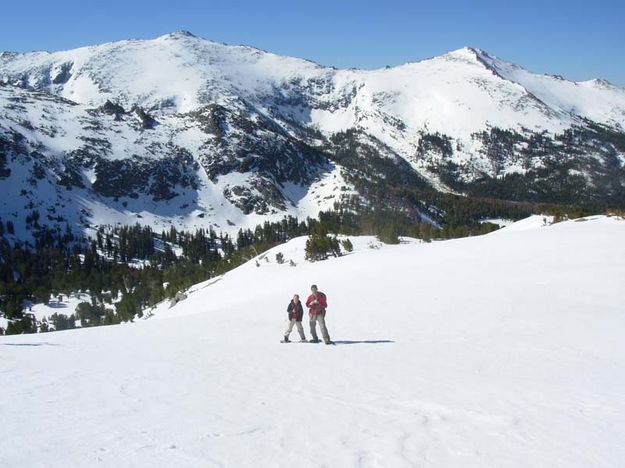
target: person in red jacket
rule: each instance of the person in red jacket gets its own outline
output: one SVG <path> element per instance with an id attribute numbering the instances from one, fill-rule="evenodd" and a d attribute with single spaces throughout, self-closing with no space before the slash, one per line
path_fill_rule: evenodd
<path id="1" fill-rule="evenodd" d="M 325 344 L 334 344 L 331 340 L 326 326 L 325 319 L 327 304 L 327 300 L 326 295 L 318 290 L 317 285 L 311 285 L 311 295 L 307 298 L 306 305 L 309 309 L 310 327 L 310 331 L 313 338 L 309 341 L 317 343 L 319 341 L 316 330 L 316 325 L 318 322 Z"/>

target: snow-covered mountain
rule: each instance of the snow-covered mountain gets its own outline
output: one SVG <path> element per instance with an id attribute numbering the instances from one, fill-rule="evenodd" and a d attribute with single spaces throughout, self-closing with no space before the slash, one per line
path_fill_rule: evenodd
<path id="1" fill-rule="evenodd" d="M 23 211 L 36 208 L 52 217 L 94 224 L 108 220 L 189 226 L 214 225 L 226 230 L 231 225 L 252 225 L 263 219 L 280 217 L 285 213 L 310 216 L 353 194 L 356 180 L 372 180 L 363 168 L 388 165 L 380 176 L 387 181 L 393 172 L 405 174 L 409 183 L 424 183 L 438 190 L 534 201 L 570 201 L 604 201 L 612 205 L 625 191 L 625 90 L 600 80 L 573 83 L 559 77 L 535 74 L 476 49 L 464 48 L 435 58 L 378 70 L 337 70 L 298 58 L 284 57 L 250 47 L 225 45 L 180 32 L 149 40 L 128 40 L 62 52 L 0 53 L 0 187 L 8 195 L 1 206 L 4 216 L 14 216 L 18 225 Z M 512 192 L 505 177 L 516 177 Z"/>
<path id="2" fill-rule="evenodd" d="M 0 336 L 0 374 L 2 421 L 0 425 L 0 466 L 14 467 L 223 466 L 252 467 L 278 466 L 501 467 L 549 466 L 618 468 L 625 461 L 625 351 L 622 285 L 625 274 L 625 220 L 597 217 L 545 226 L 539 216 L 485 236 L 430 243 L 414 242 L 370 250 L 367 239 L 353 239 L 355 253 L 318 263 L 302 262 L 304 239 L 297 238 L 264 254 L 257 267 L 254 260 L 222 276 L 194 286 L 186 299 L 174 306 L 159 305 L 150 318 L 122 325 L 32 335 Z M 288 301 L 294 292 L 304 295 L 313 281 L 328 295 L 327 327 L 338 345 L 280 344 Z M 275 262 L 277 252 L 296 262 L 296 267 Z"/>
<path id="3" fill-rule="evenodd" d="M 227 45 L 204 40 L 183 31 L 150 40 L 123 41 L 57 53 L 38 52 L 25 54 L 4 53 L 0 61 L 2 82 L 46 92 L 92 107 L 97 107 L 112 99 L 128 109 L 136 104 L 154 112 L 187 113 L 209 104 L 227 105 L 242 100 L 248 101 L 267 113 L 279 113 L 331 133 L 361 125 L 383 141 L 394 142 L 383 122 L 384 116 L 400 119 L 411 130 L 427 130 L 460 136 L 482 131 L 487 123 L 508 129 L 561 130 L 583 118 L 622 128 L 625 124 L 625 90 L 598 80 L 575 83 L 556 76 L 536 75 L 477 49 L 463 48 L 439 57 L 379 70 L 337 70 L 300 59 L 280 56 L 250 47 Z"/>

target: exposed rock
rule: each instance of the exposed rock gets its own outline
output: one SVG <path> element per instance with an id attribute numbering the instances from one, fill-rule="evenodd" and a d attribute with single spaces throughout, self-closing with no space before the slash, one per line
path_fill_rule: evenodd
<path id="1" fill-rule="evenodd" d="M 60 65 L 56 73 L 52 78 L 52 83 L 56 85 L 67 83 L 72 76 L 71 71 L 73 64 L 72 62 L 65 62 Z"/>
<path id="2" fill-rule="evenodd" d="M 159 123 L 152 116 L 145 111 L 142 107 L 136 105 L 132 107 L 130 112 L 135 115 L 138 119 L 140 123 L 142 129 L 152 129 Z"/>
<path id="3" fill-rule="evenodd" d="M 120 120 L 122 116 L 126 113 L 124 109 L 121 105 L 114 103 L 108 100 L 102 106 L 97 109 L 102 112 L 109 115 L 113 115 L 115 118 L 115 120 Z"/>

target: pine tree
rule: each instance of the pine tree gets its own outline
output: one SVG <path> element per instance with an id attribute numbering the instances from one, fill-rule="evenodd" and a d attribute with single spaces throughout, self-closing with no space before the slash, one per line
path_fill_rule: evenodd
<path id="1" fill-rule="evenodd" d="M 383 226 L 378 235 L 378 239 L 382 242 L 388 244 L 399 244 L 400 241 L 398 235 L 398 230 L 396 225 L 392 224 L 387 224 Z"/>
<path id="2" fill-rule="evenodd" d="M 342 245 L 346 252 L 352 252 L 353 250 L 353 245 L 349 238 L 346 238 L 341 241 L 341 245 Z"/>
<path id="3" fill-rule="evenodd" d="M 37 327 L 36 322 L 34 318 L 30 313 L 18 320 L 14 320 L 9 323 L 6 330 L 6 335 L 21 334 L 31 334 L 37 332 Z"/>
<path id="4" fill-rule="evenodd" d="M 340 247 L 338 239 L 335 237 L 331 237 L 326 234 L 315 234 L 310 235 L 307 240 L 305 248 L 305 257 L 307 260 L 314 261 L 325 260 L 331 255 L 338 257 L 341 255 Z"/>

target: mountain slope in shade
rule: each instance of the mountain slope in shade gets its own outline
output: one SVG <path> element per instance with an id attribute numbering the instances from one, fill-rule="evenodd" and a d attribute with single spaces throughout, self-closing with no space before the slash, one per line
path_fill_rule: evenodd
<path id="1" fill-rule="evenodd" d="M 320 209 L 328 209 L 349 190 L 340 173 L 340 168 L 328 161 L 324 155 L 288 135 L 262 116 L 241 107 L 226 109 L 219 106 L 209 106 L 191 114 L 159 115 L 150 128 L 146 128 L 143 109 L 115 112 L 107 105 L 91 109 L 48 94 L 27 91 L 9 86 L 0 87 L 0 144 L 1 162 L 0 185 L 8 195 L 0 201 L 3 217 L 13 216 L 21 237 L 26 235 L 25 214 L 35 209 L 41 211 L 43 223 L 61 221 L 82 225 L 140 222 L 164 229 L 171 225 L 186 229 L 212 226 L 219 229 L 252 227 L 266 219 L 279 219 L 286 214 L 315 217 Z"/>

